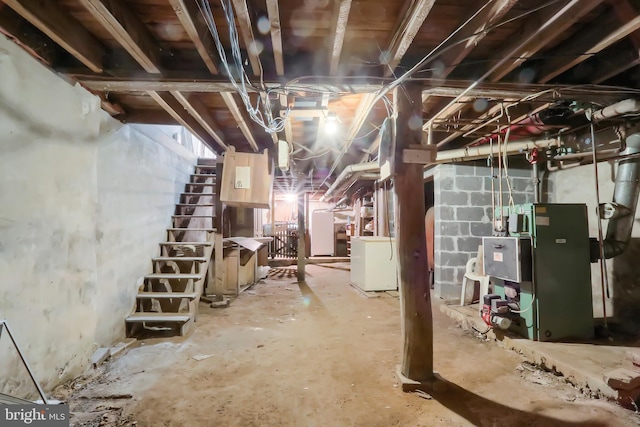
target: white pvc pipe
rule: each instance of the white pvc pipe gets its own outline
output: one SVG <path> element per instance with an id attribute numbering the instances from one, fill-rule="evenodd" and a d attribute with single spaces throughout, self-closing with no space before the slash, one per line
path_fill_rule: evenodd
<path id="1" fill-rule="evenodd" d="M 490 155 L 498 155 L 502 154 L 497 147 L 488 145 L 473 147 L 469 147 L 458 149 L 441 151 L 437 152 L 436 163 L 447 163 L 480 159 L 485 158 Z M 530 150 L 534 148 L 541 149 L 545 149 L 551 146 L 558 145 L 558 141 L 555 137 L 554 139 L 526 140 L 508 143 L 506 149 L 506 154 L 512 154 Z"/>
<path id="2" fill-rule="evenodd" d="M 609 118 L 615 117 L 626 114 L 640 112 L 640 100 L 632 99 L 627 99 L 611 105 L 594 112 L 592 117 L 594 122 L 597 122 Z"/>

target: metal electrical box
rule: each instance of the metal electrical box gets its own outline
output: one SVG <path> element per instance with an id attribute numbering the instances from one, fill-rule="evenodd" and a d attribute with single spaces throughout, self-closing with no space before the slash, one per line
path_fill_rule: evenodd
<path id="1" fill-rule="evenodd" d="M 533 340 L 552 341 L 567 339 L 588 339 L 594 336 L 588 222 L 586 204 L 526 204 L 499 208 L 495 214 L 508 221 L 509 237 L 483 238 L 483 258 L 486 274 L 503 279 L 495 282 L 495 293 L 505 298 L 514 288 L 519 291 L 519 315 L 512 327 L 523 336 Z"/>

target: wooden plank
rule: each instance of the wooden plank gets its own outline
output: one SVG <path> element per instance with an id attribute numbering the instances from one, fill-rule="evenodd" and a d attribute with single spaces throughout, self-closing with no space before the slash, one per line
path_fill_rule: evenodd
<path id="1" fill-rule="evenodd" d="M 276 72 L 277 76 L 283 76 L 284 72 L 283 49 L 279 9 L 278 4 L 278 0 L 266 0 L 267 10 L 270 25 L 270 29 L 272 44 L 272 48 L 274 56 Z"/>
<path id="2" fill-rule="evenodd" d="M 490 81 L 495 82 L 501 79 L 547 45 L 549 43 L 564 32 L 579 19 L 601 4 L 605 0 L 571 0 L 567 2 L 562 1 L 543 8 L 526 21 L 522 35 L 512 37 L 512 41 L 500 52 L 496 54 L 496 59 L 487 65 L 487 70 L 497 67 L 489 77 Z M 524 45 L 522 40 L 528 40 Z"/>
<path id="3" fill-rule="evenodd" d="M 305 237 L 306 233 L 305 216 L 305 207 L 306 193 L 299 193 L 297 197 L 298 234 L 297 259 L 297 282 L 305 282 L 305 259 L 306 261 L 305 252 Z"/>
<path id="4" fill-rule="evenodd" d="M 629 40 L 625 40 L 621 44 L 617 45 L 615 51 L 605 51 L 595 57 L 595 68 L 590 72 L 591 82 L 596 84 L 600 84 L 640 64 L 640 48 Z"/>
<path id="5" fill-rule="evenodd" d="M 429 128 L 434 129 L 440 125 L 436 120 L 446 118 L 458 113 L 466 107 L 468 102 L 473 98 L 465 96 L 460 98 L 458 102 L 454 104 L 449 104 L 449 99 L 444 99 L 436 105 L 433 109 L 435 112 L 425 123 L 423 126 L 423 130 L 427 131 Z"/>
<path id="6" fill-rule="evenodd" d="M 137 299 L 167 299 L 180 298 L 193 299 L 197 298 L 198 294 L 194 292 L 190 293 L 178 292 L 139 292 L 136 296 Z"/>
<path id="7" fill-rule="evenodd" d="M 155 257 L 151 259 L 154 262 L 180 261 L 197 262 L 206 262 L 208 258 L 204 257 Z"/>
<path id="8" fill-rule="evenodd" d="M 330 44 L 329 67 L 329 74 L 334 75 L 337 73 L 345 36 L 352 0 L 334 0 L 334 7 L 332 21 L 332 25 L 330 33 L 333 37 Z"/>
<path id="9" fill-rule="evenodd" d="M 215 120 L 211 114 L 204 105 L 198 99 L 193 96 L 189 97 L 178 91 L 171 91 L 170 93 L 174 96 L 191 116 L 195 118 L 198 122 L 216 142 L 224 152 L 227 148 L 227 146 L 224 142 L 222 133 L 215 124 Z M 218 154 L 221 152 L 217 150 L 214 150 Z"/>
<path id="10" fill-rule="evenodd" d="M 107 77 L 99 78 L 92 76 L 81 76 L 77 78 L 86 87 L 98 91 L 129 93 L 127 92 L 164 91 L 197 92 L 210 93 L 232 92 L 236 89 L 228 82 L 217 80 L 208 80 L 201 75 L 194 75 L 188 72 L 182 72 L 171 78 L 150 78 L 133 75 L 116 78 Z M 550 89 L 558 89 L 557 86 L 549 85 L 506 82 L 483 82 L 478 84 L 470 91 L 466 92 L 469 96 L 486 97 L 518 98 Z M 431 87 L 422 92 L 429 95 L 438 96 L 455 97 L 459 95 L 475 82 L 467 79 L 437 79 L 421 79 L 425 85 Z M 354 93 L 372 92 L 379 89 L 381 85 L 374 81 L 332 86 L 330 79 L 325 84 L 302 82 L 296 82 L 296 87 L 305 89 L 326 91 L 334 89 L 338 92 L 344 92 L 345 88 Z M 269 80 L 265 82 L 266 88 L 281 87 L 282 83 Z M 287 102 L 284 94 L 281 98 L 281 104 L 286 110 Z"/>
<path id="11" fill-rule="evenodd" d="M 247 5 L 246 0 L 232 0 L 241 36 L 242 36 L 252 69 L 254 75 L 258 76 L 263 74 L 258 51 L 257 51 L 255 38 L 253 33 L 251 21 Z"/>
<path id="12" fill-rule="evenodd" d="M 5 35 L 35 58 L 49 66 L 53 64 L 56 57 L 61 53 L 62 49 L 41 31 L 39 31 L 9 7 L 3 7 L 2 1 L 0 0 L 0 33 Z"/>
<path id="13" fill-rule="evenodd" d="M 235 90 L 234 86 L 230 83 L 217 81 L 187 81 L 181 78 L 173 80 L 165 79 L 160 79 L 154 80 L 135 78 L 135 77 L 120 79 L 97 80 L 94 77 L 86 79 L 79 79 L 84 85 L 93 90 L 113 92 L 143 92 L 150 91 L 163 92 L 168 91 L 216 93 Z"/>
<path id="14" fill-rule="evenodd" d="M 438 61 L 447 65 L 436 77 L 442 78 L 446 78 L 455 68 L 473 49 L 487 34 L 484 30 L 500 20 L 517 2 L 517 0 L 498 0 L 490 4 L 485 4 L 484 9 L 469 21 L 443 48 L 444 52 L 438 56 Z"/>
<path id="15" fill-rule="evenodd" d="M 123 121 L 126 123 L 156 124 L 167 125 L 179 125 L 175 118 L 167 113 L 164 109 L 137 109 L 127 111 Z"/>
<path id="16" fill-rule="evenodd" d="M 358 135 L 367 118 L 373 109 L 376 96 L 374 93 L 367 93 L 363 94 L 355 110 L 354 116 L 347 134 L 344 151 L 348 150 L 348 149 Z"/>
<path id="17" fill-rule="evenodd" d="M 188 322 L 192 317 L 188 314 L 173 313 L 149 312 L 135 312 L 126 318 L 126 322 Z"/>
<path id="18" fill-rule="evenodd" d="M 431 10 L 436 0 L 409 0 L 411 3 L 404 16 L 399 26 L 394 32 L 387 50 L 388 59 L 386 65 L 384 75 L 387 76 L 391 75 L 409 48 Z"/>
<path id="19" fill-rule="evenodd" d="M 96 38 L 91 34 L 75 19 L 55 2 L 48 0 L 3 0 L 9 7 L 44 33 L 95 73 L 103 72 L 103 62 L 104 48 Z"/>
<path id="20" fill-rule="evenodd" d="M 186 274 L 164 273 L 155 273 L 153 274 L 149 274 L 144 276 L 145 279 L 159 280 L 162 279 L 185 280 L 199 280 L 203 277 L 201 275 L 191 274 Z"/>
<path id="21" fill-rule="evenodd" d="M 128 5 L 119 0 L 78 0 L 93 16 L 148 73 L 160 73 L 160 47 L 144 24 L 131 10 Z"/>
<path id="22" fill-rule="evenodd" d="M 181 125 L 185 127 L 211 149 L 215 152 L 217 146 L 202 126 L 191 116 L 184 109 L 177 99 L 168 92 L 147 91 L 148 94 L 169 114 Z"/>
<path id="23" fill-rule="evenodd" d="M 258 145 L 237 103 L 232 92 L 221 92 L 220 94 L 222 98 L 238 125 L 238 126 L 245 137 L 254 151 L 259 151 Z"/>
<path id="24" fill-rule="evenodd" d="M 561 74 L 631 34 L 640 28 L 640 14 L 627 2 L 623 0 L 615 2 L 611 11 L 597 20 L 598 24 L 589 27 L 554 49 L 546 55 L 552 58 L 543 63 L 538 81 L 542 83 L 546 83 Z"/>
<path id="25" fill-rule="evenodd" d="M 394 109 L 397 113 L 396 124 L 396 148 L 394 156 L 394 191 L 396 199 L 395 217 L 396 231 L 396 248 L 398 259 L 398 275 L 401 305 L 401 314 L 403 337 L 403 353 L 400 371 L 405 378 L 422 383 L 434 381 L 433 366 L 433 325 L 430 296 L 430 289 L 424 219 L 425 205 L 423 186 L 423 166 L 418 164 L 402 164 L 402 151 L 412 145 L 421 145 L 422 129 L 408 126 L 413 116 L 422 114 L 421 92 L 422 86 L 418 83 L 411 83 L 397 89 L 394 98 Z"/>
<path id="26" fill-rule="evenodd" d="M 216 63 L 218 63 L 219 57 L 215 43 L 208 27 L 198 8 L 196 1 L 190 0 L 168 0 L 185 30 L 208 69 L 213 74 L 218 74 Z"/>

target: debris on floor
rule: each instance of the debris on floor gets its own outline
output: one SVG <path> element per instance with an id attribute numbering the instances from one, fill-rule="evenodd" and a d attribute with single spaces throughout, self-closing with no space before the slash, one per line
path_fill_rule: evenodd
<path id="1" fill-rule="evenodd" d="M 436 308 L 433 312 L 435 347 L 434 364 L 449 386 L 447 390 L 415 395 L 402 392 L 395 375 L 395 368 L 401 357 L 400 301 L 384 293 L 381 298 L 365 299 L 348 285 L 348 272 L 340 270 L 308 266 L 314 276 L 308 290 L 321 307 L 306 304 L 301 291 L 287 278 L 267 279 L 253 288 L 256 295 L 240 295 L 229 309 L 219 312 L 202 303 L 196 329 L 187 337 L 149 339 L 89 371 L 89 375 L 67 384 L 62 397 L 54 396 L 70 403 L 72 426 L 138 427 L 172 426 L 208 427 L 214 425 L 260 426 L 281 425 L 453 426 L 486 425 L 498 426 L 535 425 L 595 425 L 618 427 L 637 425 L 637 415 L 604 400 L 593 401 L 581 396 L 566 380 L 537 366 L 525 364 L 522 356 L 474 338 L 461 328 L 453 327 L 450 320 Z M 194 357 L 209 355 L 213 358 L 195 363 Z"/>
<path id="2" fill-rule="evenodd" d="M 111 353 L 110 352 L 110 348 L 98 348 L 94 353 L 91 360 L 91 363 L 94 368 L 98 368 L 96 367 L 101 364 L 110 357 Z"/>

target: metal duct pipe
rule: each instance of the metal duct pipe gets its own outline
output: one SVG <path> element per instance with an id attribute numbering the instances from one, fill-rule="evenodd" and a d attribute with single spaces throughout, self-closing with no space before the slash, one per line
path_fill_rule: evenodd
<path id="1" fill-rule="evenodd" d="M 640 189 L 640 158 L 636 157 L 628 159 L 621 160 L 618 165 L 613 199 L 613 203 L 616 208 L 616 214 L 609 221 L 606 237 L 603 243 L 604 253 L 605 260 L 621 254 L 627 247 L 631 236 Z M 640 153 L 640 133 L 635 133 L 628 136 L 626 140 L 626 148 L 620 155 L 630 155 Z"/>
<path id="2" fill-rule="evenodd" d="M 462 149 L 446 150 L 437 152 L 436 163 L 447 163 L 472 160 L 487 158 L 490 154 L 495 156 L 503 154 L 498 149 L 497 145 L 481 145 L 483 146 L 460 148 Z M 508 143 L 506 149 L 507 154 L 514 154 L 534 149 L 535 148 L 543 150 L 551 146 L 559 145 L 558 138 L 552 139 L 528 140 Z"/>
<path id="3" fill-rule="evenodd" d="M 331 196 L 339 187 L 342 183 L 348 179 L 351 175 L 356 173 L 375 172 L 379 171 L 379 166 L 376 160 L 375 162 L 362 163 L 358 164 L 353 164 L 346 167 L 344 169 L 337 178 L 331 186 L 325 193 L 322 197 L 320 201 L 325 201 L 327 197 Z"/>

